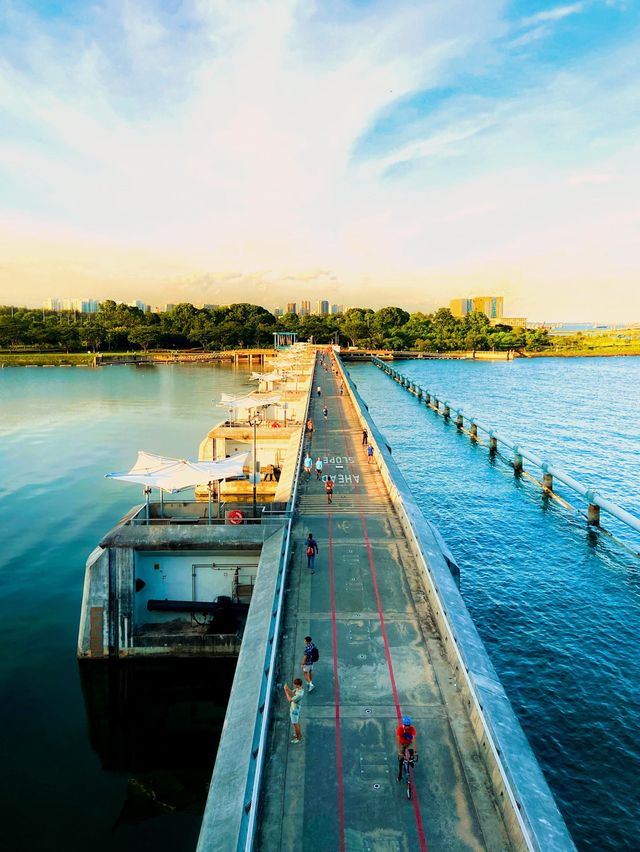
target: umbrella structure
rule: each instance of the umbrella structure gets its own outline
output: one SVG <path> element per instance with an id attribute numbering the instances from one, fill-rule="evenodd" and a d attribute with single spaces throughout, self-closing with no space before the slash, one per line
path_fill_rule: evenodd
<path id="1" fill-rule="evenodd" d="M 161 488 L 161 500 L 165 491 L 174 492 L 206 483 L 209 487 L 209 519 L 211 523 L 211 506 L 213 482 L 241 475 L 249 453 L 240 453 L 230 457 L 214 461 L 190 461 L 161 456 L 143 451 L 139 451 L 137 459 L 132 468 L 127 472 L 106 474 L 106 478 L 111 478 L 143 485 L 146 501 L 146 516 L 149 521 L 149 496 L 153 487 Z"/>

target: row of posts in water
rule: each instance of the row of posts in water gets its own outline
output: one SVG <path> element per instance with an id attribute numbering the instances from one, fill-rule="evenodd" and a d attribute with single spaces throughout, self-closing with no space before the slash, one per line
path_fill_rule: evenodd
<path id="1" fill-rule="evenodd" d="M 455 423 L 459 431 L 464 431 L 465 419 L 468 427 L 467 431 L 472 441 L 477 441 L 479 429 L 488 436 L 490 453 L 496 454 L 499 444 L 511 451 L 513 455 L 512 464 L 516 475 L 522 474 L 524 470 L 523 460 L 526 459 L 542 471 L 542 486 L 546 493 L 552 494 L 554 478 L 560 481 L 588 501 L 587 518 L 589 524 L 597 526 L 600 524 L 600 514 L 602 509 L 640 533 L 640 519 L 600 495 L 592 488 L 585 486 L 564 471 L 552 465 L 529 450 L 491 428 L 484 425 L 476 418 L 465 414 L 462 408 L 453 407 L 448 401 L 440 399 L 437 394 L 423 388 L 378 358 L 373 357 L 372 362 L 395 381 L 447 420 L 455 416 Z"/>

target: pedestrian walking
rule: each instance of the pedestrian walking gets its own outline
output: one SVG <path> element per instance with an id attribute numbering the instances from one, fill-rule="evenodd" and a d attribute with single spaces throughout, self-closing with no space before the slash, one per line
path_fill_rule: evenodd
<path id="1" fill-rule="evenodd" d="M 320 397 L 321 395 L 321 387 L 319 386 L 317 386 L 317 396 Z"/>
<path id="2" fill-rule="evenodd" d="M 343 395 L 344 387 L 344 383 L 343 385 L 342 381 L 339 387 L 339 392 L 341 396 Z"/>
<path id="3" fill-rule="evenodd" d="M 313 680 L 313 664 L 319 660 L 319 653 L 317 648 L 313 642 L 311 636 L 306 636 L 304 640 L 305 642 L 304 651 L 301 663 L 304 678 L 308 684 L 308 692 L 311 692 L 315 687 Z"/>
<path id="4" fill-rule="evenodd" d="M 323 465 L 322 459 L 319 456 L 316 461 L 315 465 L 317 480 L 320 480 L 322 475 Z"/>
<path id="5" fill-rule="evenodd" d="M 325 488 L 327 496 L 327 502 L 330 506 L 332 503 L 332 499 L 334 487 L 333 482 L 331 476 L 329 476 L 326 481 Z"/>
<path id="6" fill-rule="evenodd" d="M 308 479 L 311 473 L 312 467 L 312 458 L 308 452 L 304 460 L 304 471 Z"/>
<path id="7" fill-rule="evenodd" d="M 368 444 L 368 431 L 365 427 L 362 431 L 362 445 L 365 446 Z"/>
<path id="8" fill-rule="evenodd" d="M 312 436 L 314 428 L 314 422 L 312 418 L 308 418 L 307 422 L 306 423 L 306 430 L 309 435 Z"/>
<path id="9" fill-rule="evenodd" d="M 314 574 L 315 557 L 319 552 L 318 546 L 311 532 L 309 532 L 306 544 L 307 566 L 311 573 Z"/>
<path id="10" fill-rule="evenodd" d="M 293 682 L 293 690 L 285 682 L 284 687 L 285 695 L 290 705 L 290 719 L 293 726 L 294 734 L 291 743 L 299 743 L 302 739 L 301 729 L 299 721 L 301 708 L 300 704 L 304 696 L 303 681 L 299 678 L 295 678 Z"/>
<path id="11" fill-rule="evenodd" d="M 369 445 L 367 449 L 368 463 L 369 464 L 371 464 L 373 460 L 374 450 L 373 446 Z"/>
<path id="12" fill-rule="evenodd" d="M 328 409 L 325 404 L 323 410 L 323 414 L 326 422 L 328 415 Z"/>

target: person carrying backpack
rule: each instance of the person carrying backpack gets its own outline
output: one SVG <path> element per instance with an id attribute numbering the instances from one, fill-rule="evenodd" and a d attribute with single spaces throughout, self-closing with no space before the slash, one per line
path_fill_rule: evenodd
<path id="1" fill-rule="evenodd" d="M 311 636 L 306 636 L 304 640 L 305 641 L 304 652 L 301 662 L 304 677 L 308 684 L 308 691 L 311 692 L 315 687 L 313 683 L 313 664 L 319 660 L 319 653 L 317 648 L 313 642 Z"/>
<path id="2" fill-rule="evenodd" d="M 311 573 L 314 574 L 315 555 L 319 553 L 319 551 L 317 543 L 313 537 L 312 533 L 309 533 L 306 543 L 307 566 Z"/>

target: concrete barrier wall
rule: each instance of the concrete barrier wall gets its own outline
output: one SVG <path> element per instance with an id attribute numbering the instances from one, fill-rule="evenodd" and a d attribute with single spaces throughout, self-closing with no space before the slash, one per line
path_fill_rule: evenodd
<path id="1" fill-rule="evenodd" d="M 391 453 L 391 448 L 369 414 L 367 406 L 340 360 L 336 358 L 363 429 L 367 428 L 379 470 L 418 564 L 423 565 L 425 589 L 447 656 L 466 702 L 480 752 L 484 757 L 496 800 L 515 848 L 543 852 L 564 852 L 575 847 L 537 761 L 522 730 L 459 591 L 440 543 L 441 538 L 435 527 L 424 517 Z"/>
<path id="2" fill-rule="evenodd" d="M 279 535 L 265 538 L 257 577 L 219 745 L 196 852 L 226 852 L 252 848 L 259 801 L 262 764 L 265 754 L 269 719 L 273 697 L 273 678 L 277 659 L 284 588 L 290 555 L 292 522 L 289 517 Z M 295 458 L 286 460 L 292 464 L 293 493 L 290 498 L 289 509 L 295 506 L 305 432 L 302 427 L 297 445 L 291 443 L 289 452 L 295 452 Z M 305 416 L 306 421 L 312 388 L 312 373 L 306 395 Z M 272 520 L 262 523 L 267 537 Z"/>
<path id="3" fill-rule="evenodd" d="M 284 562 L 287 525 L 281 524 L 281 528 L 265 541 L 255 585 L 217 754 L 197 848 L 198 852 L 211 852 L 217 850 L 228 852 L 241 848 L 243 835 L 246 831 L 245 818 L 257 804 L 252 798 L 251 792 L 263 716 L 268 709 L 267 677 L 271 663 L 268 662 L 275 637 L 271 632 L 273 607 L 284 579 Z"/>

